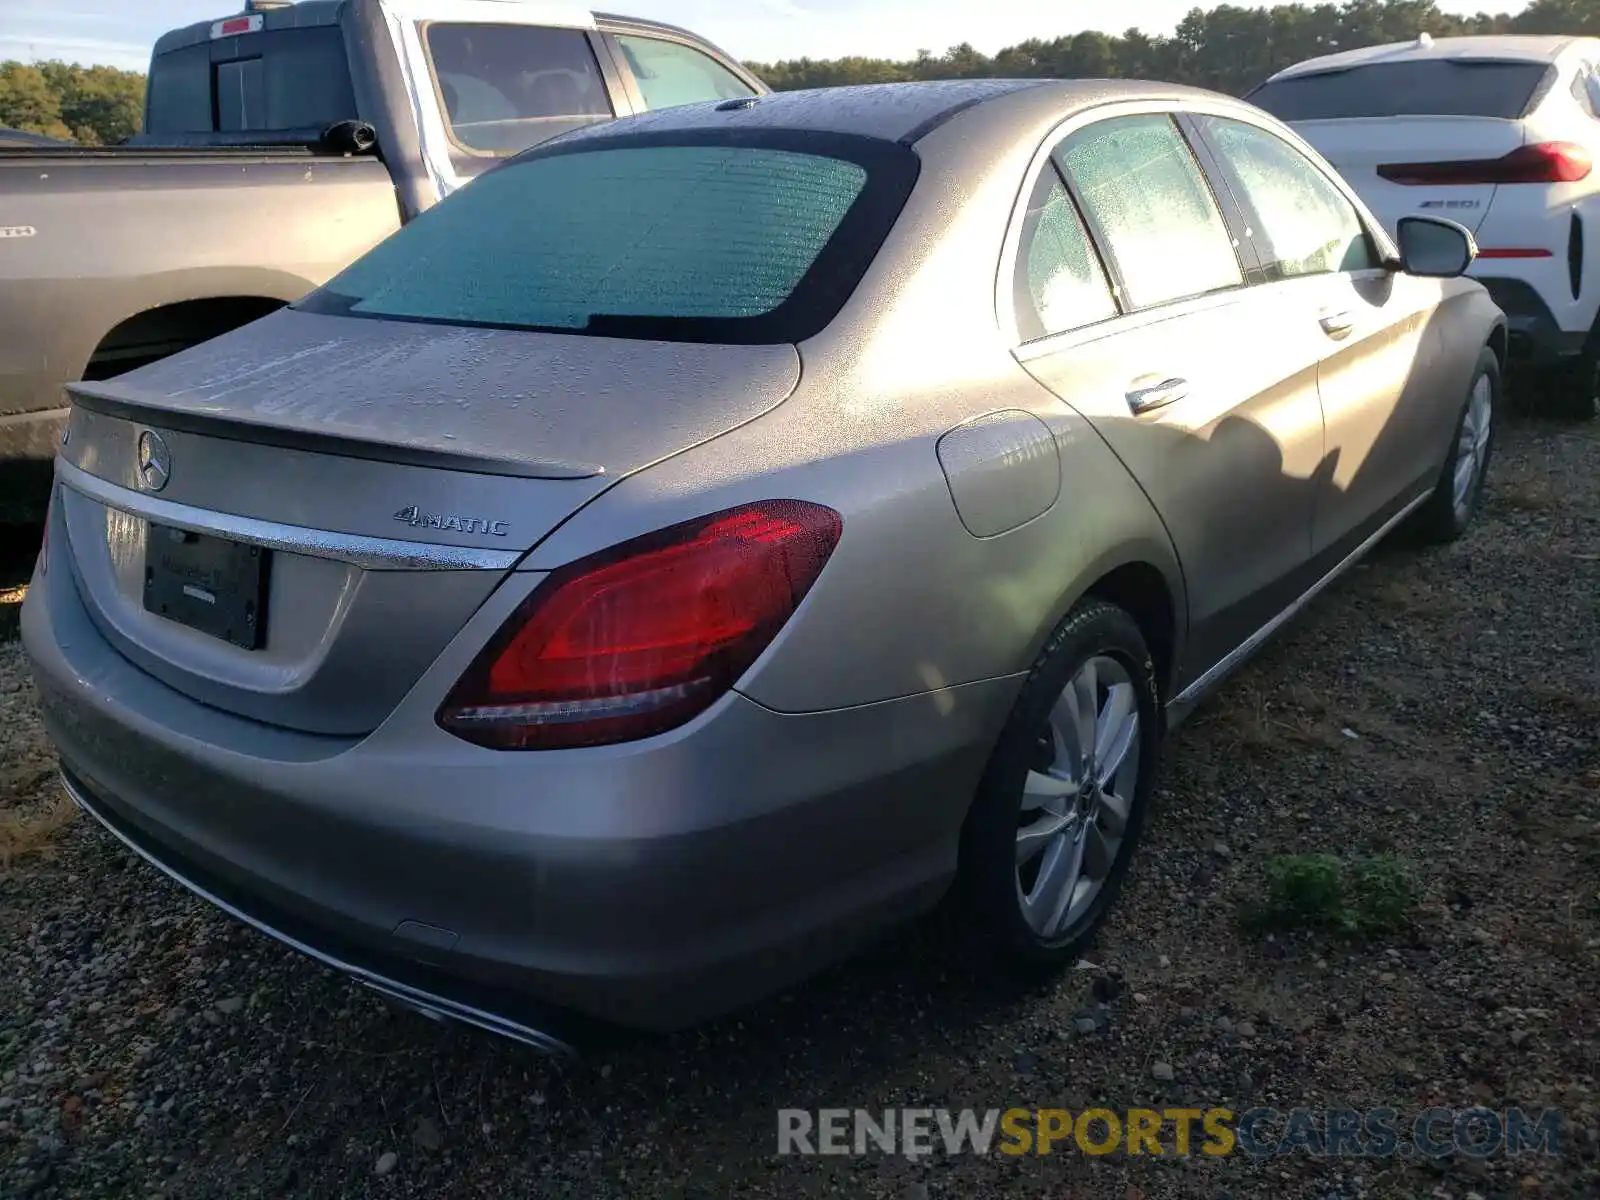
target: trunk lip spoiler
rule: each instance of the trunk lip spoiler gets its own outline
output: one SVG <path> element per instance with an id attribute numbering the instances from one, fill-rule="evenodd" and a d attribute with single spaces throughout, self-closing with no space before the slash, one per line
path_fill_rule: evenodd
<path id="1" fill-rule="evenodd" d="M 292 427 L 247 419 L 221 412 L 198 412 L 131 398 L 110 380 L 110 387 L 78 381 L 65 386 L 74 404 L 104 416 L 195 435 L 330 455 L 466 473 L 545 480 L 584 480 L 606 475 L 602 465 L 551 461 L 528 462 L 390 442 L 353 435 Z"/>
<path id="2" fill-rule="evenodd" d="M 91 474 L 58 456 L 55 463 L 56 477 L 63 486 L 105 506 L 156 523 L 219 536 L 273 550 L 344 562 L 366 570 L 511 570 L 525 554 L 525 549 L 498 550 L 333 532 L 220 512 L 136 492 Z"/>

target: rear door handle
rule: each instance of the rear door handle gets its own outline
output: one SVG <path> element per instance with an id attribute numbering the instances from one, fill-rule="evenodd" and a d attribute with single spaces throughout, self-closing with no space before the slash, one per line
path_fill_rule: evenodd
<path id="1" fill-rule="evenodd" d="M 1348 312 L 1327 313 L 1320 317 L 1319 322 L 1324 332 L 1331 338 L 1338 340 L 1342 339 L 1350 334 L 1354 327 L 1353 319 Z"/>
<path id="2" fill-rule="evenodd" d="M 1172 377 L 1157 383 L 1131 389 L 1127 393 L 1126 398 L 1132 412 L 1137 416 L 1163 408 L 1185 398 L 1188 394 L 1188 382 L 1182 378 Z"/>

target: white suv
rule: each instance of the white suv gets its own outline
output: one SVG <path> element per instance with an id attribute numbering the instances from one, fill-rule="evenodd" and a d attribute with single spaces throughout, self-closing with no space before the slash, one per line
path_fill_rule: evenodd
<path id="1" fill-rule="evenodd" d="M 1343 174 L 1391 231 L 1403 215 L 1449 216 L 1473 231 L 1481 249 L 1470 274 L 1482 282 L 1508 316 L 1512 358 L 1554 376 L 1541 391 L 1552 409 L 1578 418 L 1595 416 L 1600 383 L 1600 172 L 1594 167 L 1600 151 L 1600 38 L 1493 36 L 1432 39 L 1426 34 L 1413 42 L 1372 47 L 1309 60 L 1275 74 L 1247 99 L 1290 124 Z"/>

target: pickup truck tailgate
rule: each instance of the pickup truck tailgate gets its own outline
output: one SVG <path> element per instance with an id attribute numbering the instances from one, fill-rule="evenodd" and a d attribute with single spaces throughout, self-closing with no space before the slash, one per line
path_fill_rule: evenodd
<path id="1" fill-rule="evenodd" d="M 631 472 L 753 418 L 785 399 L 799 380 L 795 347 L 693 345 L 285 312 L 114 380 L 70 385 L 74 406 L 58 462 L 60 516 L 79 593 L 101 633 L 128 658 L 176 689 L 213 706 L 284 727 L 349 737 L 375 729 L 521 556 L 575 510 Z"/>

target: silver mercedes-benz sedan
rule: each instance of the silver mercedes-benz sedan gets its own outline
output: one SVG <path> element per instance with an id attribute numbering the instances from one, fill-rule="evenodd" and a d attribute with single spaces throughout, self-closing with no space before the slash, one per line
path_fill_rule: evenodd
<path id="1" fill-rule="evenodd" d="M 1434 539 L 1462 534 L 1479 503 L 1494 433 L 1506 332 L 1501 312 L 1463 272 L 1476 250 L 1460 225 L 1411 217 L 1392 242 L 1347 186 L 1291 131 L 1248 105 L 1204 92 L 1134 82 L 970 81 L 785 94 L 678 108 L 580 131 L 503 163 L 284 312 L 116 380 L 74 385 L 47 538 L 23 614 L 23 633 L 68 788 L 79 803 L 143 856 L 230 913 L 413 1007 L 561 1050 L 564 1013 L 646 1028 L 678 1027 L 778 988 L 946 894 L 998 961 L 1047 968 L 1079 953 L 1113 901 L 1147 815 L 1163 732 L 1324 586 L 1403 520 Z"/>

